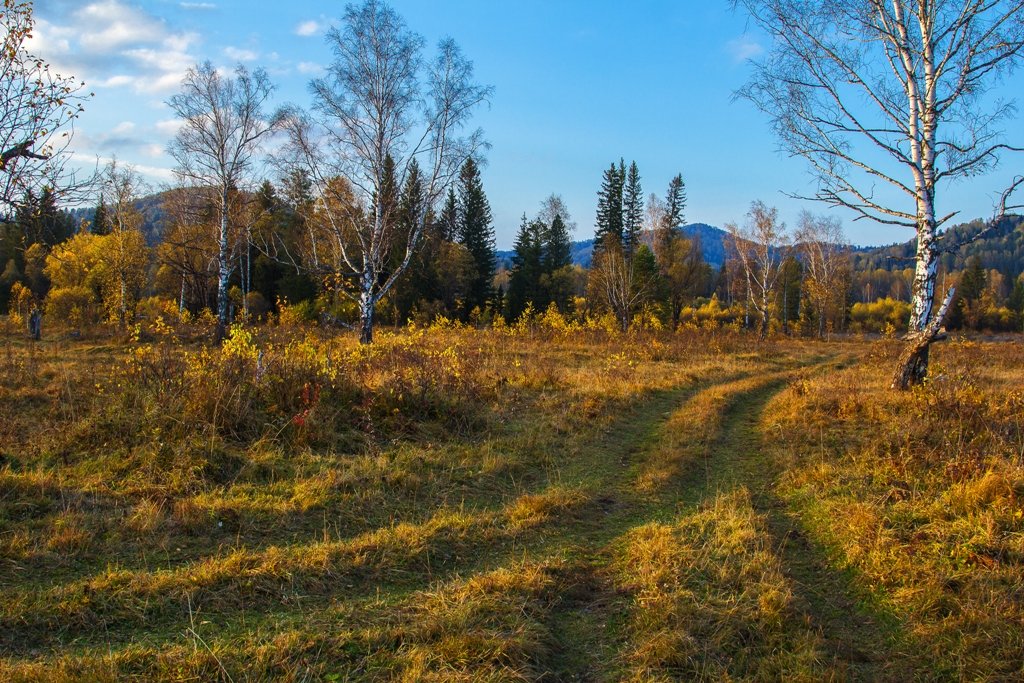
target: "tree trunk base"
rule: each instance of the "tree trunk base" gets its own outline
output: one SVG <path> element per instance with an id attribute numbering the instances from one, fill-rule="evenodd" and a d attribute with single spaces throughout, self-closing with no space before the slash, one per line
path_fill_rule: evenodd
<path id="1" fill-rule="evenodd" d="M 933 339 L 926 337 L 918 337 L 909 339 L 908 346 L 901 355 L 893 378 L 892 389 L 906 390 L 912 386 L 919 385 L 923 383 L 927 376 L 929 360 L 929 350 Z"/>
<path id="2" fill-rule="evenodd" d="M 373 343 L 373 327 L 374 323 L 372 314 L 372 310 L 369 314 L 365 309 L 361 315 L 360 326 L 360 344 L 366 345 Z"/>

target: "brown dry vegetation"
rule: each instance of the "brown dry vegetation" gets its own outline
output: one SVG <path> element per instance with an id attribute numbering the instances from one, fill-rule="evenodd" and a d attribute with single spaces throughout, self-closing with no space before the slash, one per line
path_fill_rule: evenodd
<path id="1" fill-rule="evenodd" d="M 770 341 L 763 344 L 733 332 L 615 333 L 544 326 L 477 331 L 444 325 L 382 334 L 369 349 L 348 336 L 272 327 L 239 330 L 223 349 L 212 350 L 167 331 L 146 342 L 52 337 L 34 345 L 11 333 L 0 338 L 0 645 L 0 679 L 17 681 L 396 680 L 418 681 L 649 680 L 1014 680 L 1022 675 L 1023 454 L 1021 346 L 950 343 L 936 350 L 937 379 L 915 393 L 896 395 L 885 389 L 894 350 L 884 343 Z"/>

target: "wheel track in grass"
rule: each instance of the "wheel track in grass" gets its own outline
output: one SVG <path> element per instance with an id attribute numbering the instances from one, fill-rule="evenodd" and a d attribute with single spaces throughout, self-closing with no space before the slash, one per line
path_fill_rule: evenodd
<path id="1" fill-rule="evenodd" d="M 625 626 L 624 605 L 607 575 L 613 549 L 631 530 L 648 523 L 670 521 L 695 490 L 694 483 L 699 474 L 704 472 L 710 452 L 732 407 L 746 392 L 789 376 L 795 370 L 786 369 L 761 375 L 749 374 L 708 385 L 678 400 L 664 420 L 649 426 L 641 439 L 632 441 L 634 456 L 618 481 L 606 489 L 606 496 L 618 503 L 599 527 L 560 551 L 571 558 L 575 579 L 568 581 L 568 594 L 564 611 L 552 618 L 552 631 L 559 637 L 550 680 L 569 681 L 593 681 L 616 680 L 608 674 L 618 668 L 623 644 L 621 633 Z"/>
<path id="2" fill-rule="evenodd" d="M 560 610 L 552 614 L 551 629 L 557 640 L 547 680 L 584 681 L 618 680 L 607 673 L 616 669 L 620 654 L 623 623 L 621 598 L 609 583 L 607 569 L 612 549 L 629 531 L 650 522 L 672 520 L 683 508 L 692 508 L 704 497 L 707 486 L 699 483 L 713 461 L 724 431 L 732 430 L 736 405 L 742 404 L 749 395 L 782 386 L 787 379 L 807 369 L 803 364 L 738 375 L 705 385 L 684 395 L 671 396 L 675 404 L 651 406 L 659 410 L 666 408 L 663 419 L 635 425 L 631 431 L 621 435 L 619 448 L 624 452 L 622 473 L 604 483 L 602 490 L 606 505 L 603 518 L 588 525 L 574 525 L 571 537 L 549 545 L 548 553 L 569 560 L 562 573 L 567 597 Z M 832 359 L 819 357 L 809 360 L 809 367 L 820 368 Z"/>
<path id="3" fill-rule="evenodd" d="M 10 654 L 29 649 L 37 655 L 51 648 L 60 649 L 69 641 L 86 646 L 97 637 L 108 646 L 116 642 L 132 643 L 136 629 L 153 627 L 171 637 L 180 632 L 180 623 L 184 613 L 157 595 L 149 596 L 150 589 L 145 586 L 132 598 L 131 574 L 136 574 L 145 582 L 165 583 L 178 592 L 187 591 L 187 574 L 194 565 L 186 565 L 161 573 L 133 570 L 118 584 L 112 604 L 102 605 L 102 589 L 97 591 L 88 577 L 55 590 L 34 590 L 22 595 L 9 593 L 0 631 L 0 645 Z M 619 497 L 606 495 L 629 470 L 629 460 L 646 448 L 645 441 L 678 403 L 703 388 L 736 379 L 736 373 L 663 391 L 649 392 L 615 423 L 579 446 L 579 454 L 557 470 L 552 478 L 586 495 L 584 514 L 570 515 L 566 526 L 572 535 L 597 538 L 609 536 L 602 517 L 624 505 Z M 499 565 L 501 560 L 537 546 L 537 542 L 528 535 L 520 541 L 514 538 L 494 544 L 498 562 L 479 559 L 491 539 L 481 545 L 458 543 L 458 552 L 449 552 L 443 547 L 424 553 L 426 565 L 418 559 L 412 567 L 398 566 L 396 571 L 405 575 L 405 580 L 385 579 L 383 585 L 408 591 L 462 572 Z M 269 568 L 279 575 L 282 591 L 260 590 L 253 603 L 246 604 L 247 611 L 288 608 L 293 602 L 295 575 L 287 566 L 288 548 L 270 548 Z M 48 615 L 20 613 L 19 604 L 26 607 L 36 601 L 59 605 L 83 591 L 94 598 L 81 615 L 75 609 L 64 615 L 59 607 Z M 299 592 L 311 597 L 327 597 L 331 590 L 319 587 L 334 572 L 329 566 L 320 575 L 313 574 Z M 380 585 L 356 577 L 349 598 L 375 591 Z M 226 575 L 205 589 L 219 595 L 231 591 L 232 578 Z M 243 572 L 260 563 L 264 551 L 258 549 L 239 566 Z M 230 618 L 234 610 L 230 606 L 227 612 L 212 610 L 216 616 Z M 389 568 L 385 566 L 370 575 L 388 576 Z M 584 462 L 588 453 L 599 455 L 596 461 Z M 272 597 L 284 593 L 290 595 L 287 601 Z M 542 538 L 540 545 L 549 546 L 548 540 Z M 556 482 L 540 492 L 560 485 Z M 417 570 L 421 578 L 411 576 Z M 34 637 L 24 637 L 34 631 Z"/>
<path id="4" fill-rule="evenodd" d="M 821 659 L 819 673 L 829 680 L 849 681 L 899 681 L 920 679 L 922 672 L 913 670 L 915 659 L 913 636 L 903 631 L 895 618 L 867 603 L 853 573 L 832 567 L 827 552 L 805 535 L 798 516 L 774 490 L 782 468 L 765 443 L 761 416 L 769 403 L 799 371 L 785 371 L 766 377 L 744 379 L 707 388 L 681 407 L 681 412 L 691 408 L 716 406 L 720 420 L 690 420 L 690 444 L 681 448 L 683 459 L 674 477 L 664 483 L 673 491 L 662 494 L 661 511 L 653 510 L 650 519 L 664 518 L 666 501 L 676 509 L 670 517 L 681 518 L 698 513 L 718 497 L 744 488 L 750 491 L 753 510 L 763 520 L 759 532 L 777 558 L 793 595 L 791 608 L 792 618 L 785 627 L 794 635 L 812 636 L 819 643 Z M 565 680 L 611 680 L 593 671 L 578 670 Z M 801 372 L 817 372 L 846 363 L 848 359 L 837 362 L 817 363 Z M 604 661 L 601 670 L 615 670 L 615 661 Z"/>
<path id="5" fill-rule="evenodd" d="M 869 681 L 896 681 L 916 680 L 917 676 L 908 667 L 905 648 L 910 637 L 902 632 L 894 619 L 865 603 L 852 573 L 833 567 L 825 550 L 807 536 L 798 516 L 775 491 L 780 466 L 765 443 L 761 418 L 766 406 L 783 387 L 782 383 L 774 383 L 749 393 L 729 414 L 708 461 L 703 483 L 695 482 L 703 499 L 744 486 L 751 492 L 753 507 L 764 521 L 762 530 L 779 561 L 794 596 L 794 628 L 806 629 L 819 638 L 823 649 L 825 670 L 833 680 Z"/>

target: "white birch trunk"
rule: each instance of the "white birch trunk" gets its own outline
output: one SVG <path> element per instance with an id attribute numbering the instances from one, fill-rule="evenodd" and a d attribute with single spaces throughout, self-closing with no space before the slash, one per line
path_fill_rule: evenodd
<path id="1" fill-rule="evenodd" d="M 365 271 L 362 276 L 362 289 L 359 302 L 360 316 L 360 343 L 365 344 L 370 344 L 373 340 L 373 331 L 375 307 L 377 298 L 374 294 L 373 289 L 373 281 L 371 273 Z"/>
<path id="2" fill-rule="evenodd" d="M 216 341 L 221 341 L 225 336 L 228 320 L 228 289 L 231 270 L 228 235 L 228 194 L 226 186 L 221 193 L 219 240 L 218 255 L 218 280 L 217 303 L 217 328 L 215 334 Z"/>

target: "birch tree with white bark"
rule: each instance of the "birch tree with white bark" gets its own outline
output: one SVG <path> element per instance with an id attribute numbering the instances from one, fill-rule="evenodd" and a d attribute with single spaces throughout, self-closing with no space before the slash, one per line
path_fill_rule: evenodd
<path id="1" fill-rule="evenodd" d="M 485 145 L 479 130 L 460 136 L 476 107 L 487 102 L 493 89 L 473 82 L 473 67 L 450 38 L 440 41 L 434 60 L 424 60 L 424 38 L 409 29 L 403 19 L 384 3 L 370 0 L 359 5 L 348 5 L 340 26 L 330 29 L 326 39 L 335 56 L 324 77 L 311 82 L 313 105 L 310 112 L 293 110 L 287 120 L 293 161 L 305 169 L 314 183 L 318 209 L 329 229 L 318 238 L 326 244 L 315 252 L 334 256 L 304 267 L 354 283 L 348 291 L 359 307 L 361 342 L 372 343 L 375 307 L 407 268 L 421 241 L 430 210 L 450 185 L 462 164 Z M 415 159 L 425 199 L 416 216 L 403 219 L 389 189 L 403 187 Z M 332 188 L 353 196 L 333 196 Z"/>
<path id="2" fill-rule="evenodd" d="M 589 275 L 591 288 L 613 314 L 622 332 L 628 331 L 635 312 L 654 294 L 657 286 L 657 268 L 652 254 L 644 244 L 635 254 L 628 254 L 626 249 L 614 235 L 606 235 L 602 240 L 600 248 L 595 251 Z"/>
<path id="3" fill-rule="evenodd" d="M 917 246 L 908 347 L 893 378 L 893 388 L 905 388 L 927 377 L 929 345 L 937 338 L 954 291 L 936 301 L 940 230 L 957 212 L 939 212 L 941 190 L 950 183 L 993 170 L 1004 153 L 1022 150 L 1003 140 L 1001 124 L 1013 113 L 1013 104 L 991 93 L 1000 78 L 1019 64 L 1024 46 L 1024 0 L 736 0 L 774 41 L 767 55 L 755 64 L 752 80 L 739 92 L 768 114 L 785 150 L 808 161 L 817 178 L 817 190 L 807 198 L 850 209 L 857 217 L 916 231 Z M 992 226 L 1009 210 L 1008 196 L 1022 181 L 1013 180 L 1004 188 L 993 188 L 999 195 Z"/>
<path id="4" fill-rule="evenodd" d="M 806 274 L 804 286 L 817 321 L 819 337 L 824 338 L 831 328 L 836 330 L 844 314 L 846 300 L 846 291 L 849 285 L 849 248 L 839 219 L 834 216 L 818 216 L 804 210 L 799 216 L 795 239 Z"/>
<path id="5" fill-rule="evenodd" d="M 785 225 L 779 222 L 777 209 L 766 205 L 760 201 L 753 201 L 747 215 L 747 219 L 742 226 L 732 223 L 726 225 L 731 249 L 735 256 L 746 284 L 748 306 L 752 306 L 759 315 L 759 336 L 762 340 L 767 337 L 771 312 L 783 260 L 783 251 L 786 239 Z"/>
<path id="6" fill-rule="evenodd" d="M 273 89 L 266 72 L 260 68 L 251 72 L 239 64 L 232 75 L 221 73 L 208 61 L 189 69 L 182 83 L 181 92 L 170 98 L 168 104 L 182 122 L 182 126 L 167 149 L 177 163 L 176 174 L 198 191 L 209 192 L 218 216 L 217 301 L 215 342 L 223 338 L 228 321 L 229 303 L 228 285 L 236 262 L 233 251 L 230 203 L 231 193 L 243 186 L 262 142 L 276 128 L 276 121 L 267 115 L 264 109 Z"/>
<path id="7" fill-rule="evenodd" d="M 139 292 L 144 284 L 149 251 L 141 231 L 143 218 L 135 205 L 136 200 L 148 190 L 133 165 L 118 163 L 116 159 L 108 163 L 101 176 L 102 197 L 109 198 L 109 213 L 110 233 L 106 236 L 107 254 L 113 281 L 111 287 L 116 291 L 111 298 L 113 312 L 123 330 L 132 319 Z"/>

